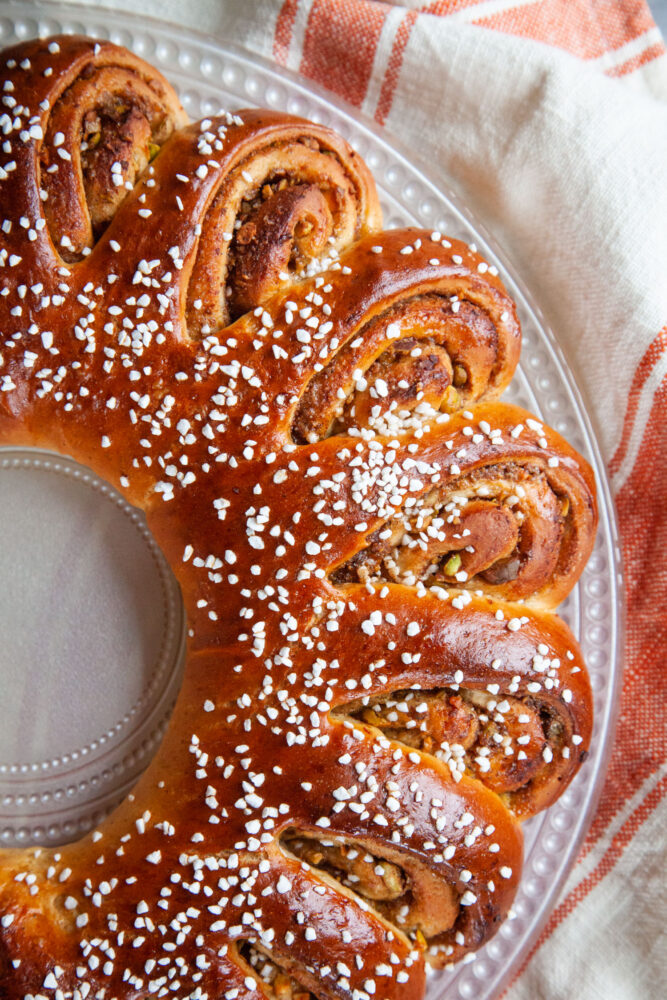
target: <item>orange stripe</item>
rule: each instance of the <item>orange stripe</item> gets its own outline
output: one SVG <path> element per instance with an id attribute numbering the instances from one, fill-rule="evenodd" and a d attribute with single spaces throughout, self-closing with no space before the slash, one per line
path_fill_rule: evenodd
<path id="1" fill-rule="evenodd" d="M 645 50 L 640 54 L 630 59 L 618 66 L 608 70 L 607 75 L 614 77 L 626 75 L 638 69 L 657 58 L 663 55 L 667 51 L 663 42 L 658 42 Z"/>
<path id="2" fill-rule="evenodd" d="M 424 4 L 419 9 L 419 13 L 428 13 L 440 16 L 446 16 L 460 10 L 476 6 L 485 0 L 434 0 L 434 2 Z"/>
<path id="3" fill-rule="evenodd" d="M 606 0 L 538 0 L 533 4 L 481 18 L 475 23 L 511 34 L 543 42 L 564 49 L 581 58 L 588 59 L 596 58 L 633 40 L 655 26 L 647 4 L 642 0 L 626 0 L 622 3 L 610 3 Z"/>
<path id="4" fill-rule="evenodd" d="M 552 934 L 557 927 L 573 912 L 576 907 L 613 869 L 639 829 L 661 802 L 667 791 L 667 776 L 656 785 L 632 814 L 613 839 L 594 871 L 577 885 L 554 911 L 535 944 L 511 982 L 510 987 L 518 980 L 537 951 Z"/>
<path id="5" fill-rule="evenodd" d="M 275 60 L 282 65 L 286 65 L 288 60 L 289 50 L 299 2 L 299 0 L 284 0 L 283 4 L 277 18 L 273 46 L 273 55 Z"/>
<path id="6" fill-rule="evenodd" d="M 418 15 L 416 11 L 412 10 L 405 14 L 396 33 L 380 93 L 375 114 L 375 118 L 380 124 L 384 125 L 392 105 L 399 77 L 405 51 L 413 26 L 417 19 Z"/>
<path id="7" fill-rule="evenodd" d="M 387 11 L 384 5 L 367 3 L 363 0 L 315 0 L 310 12 L 304 40 L 303 53 L 300 70 L 303 74 L 325 86 L 356 106 L 360 106 L 365 96 L 372 70 L 375 53 Z"/>
<path id="8" fill-rule="evenodd" d="M 665 326 L 651 343 L 636 369 L 629 393 L 621 440 L 614 455 L 611 460 L 608 467 L 610 476 L 614 476 L 619 469 L 625 456 L 633 428 L 642 390 L 653 369 L 667 346 L 667 326 Z"/>
<path id="9" fill-rule="evenodd" d="M 652 407 L 632 474 L 617 494 L 616 500 L 619 516 L 627 595 L 626 663 L 619 721 L 607 778 L 598 810 L 588 838 L 590 844 L 595 842 L 624 803 L 628 801 L 644 780 L 654 773 L 667 756 L 667 733 L 664 721 L 664 706 L 667 699 L 667 672 L 664 668 L 664 652 L 667 647 L 667 562 L 664 556 L 667 549 L 667 376 L 655 393 Z"/>

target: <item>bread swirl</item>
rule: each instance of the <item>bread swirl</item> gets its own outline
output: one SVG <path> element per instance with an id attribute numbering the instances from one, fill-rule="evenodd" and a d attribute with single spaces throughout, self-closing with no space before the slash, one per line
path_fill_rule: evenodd
<path id="1" fill-rule="evenodd" d="M 170 85 L 145 63 L 109 44 L 71 37 L 26 43 L 3 54 L 6 162 L 0 164 L 0 442 L 52 448 L 91 466 L 143 511 L 181 586 L 190 632 L 183 687 L 161 749 L 131 795 L 102 826 L 74 846 L 0 851 L 0 998 L 128 999 L 148 995 L 202 998 L 421 998 L 425 962 L 450 963 L 488 939 L 508 912 L 521 874 L 521 820 L 553 802 L 585 756 L 591 732 L 591 690 L 576 642 L 564 624 L 548 612 L 575 584 L 592 545 L 596 516 L 591 470 L 558 435 L 520 409 L 493 401 L 511 379 L 520 351 L 517 313 L 499 279 L 477 253 L 451 239 L 413 229 L 381 233 L 377 195 L 366 167 L 343 140 L 319 126 L 271 112 L 245 111 L 188 126 Z"/>

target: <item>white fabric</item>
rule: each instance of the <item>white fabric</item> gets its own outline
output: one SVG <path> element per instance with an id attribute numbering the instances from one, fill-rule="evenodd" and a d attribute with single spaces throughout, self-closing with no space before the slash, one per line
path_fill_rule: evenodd
<path id="1" fill-rule="evenodd" d="M 619 441 L 630 380 L 647 345 L 667 320 L 667 104 L 634 92 L 561 51 L 482 28 L 451 26 L 436 32 L 435 18 L 421 17 L 415 25 L 405 53 L 399 86 L 386 126 L 455 178 L 490 230 L 510 254 L 516 271 L 536 296 L 586 394 L 608 460 Z M 427 86 L 420 68 L 438 60 L 438 85 Z M 627 327 L 628 339 L 616 334 Z M 609 371 L 626 377 L 609 379 Z"/>

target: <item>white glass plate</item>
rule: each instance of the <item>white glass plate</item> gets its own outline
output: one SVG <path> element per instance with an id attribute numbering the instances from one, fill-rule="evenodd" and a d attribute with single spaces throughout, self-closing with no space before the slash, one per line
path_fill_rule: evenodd
<path id="1" fill-rule="evenodd" d="M 157 750 L 180 686 L 184 647 L 184 614 L 179 588 L 141 513 L 129 505 L 111 486 L 71 459 L 38 449 L 0 448 L 0 622 L 2 627 L 0 729 L 0 845 L 72 842 L 90 829 L 130 790 Z"/>
<path id="2" fill-rule="evenodd" d="M 370 165 L 378 185 L 387 228 L 415 223 L 473 243 L 499 270 L 518 307 L 523 330 L 522 360 L 506 398 L 530 409 L 558 431 L 589 459 L 595 471 L 599 493 L 600 524 L 594 551 L 576 589 L 559 609 L 581 644 L 592 680 L 596 716 L 590 756 L 570 788 L 550 810 L 525 824 L 525 867 L 512 918 L 488 945 L 456 970 L 431 977 L 427 1000 L 491 1000 L 501 993 L 534 943 L 552 908 L 592 819 L 603 781 L 620 695 L 622 632 L 622 585 L 619 542 L 604 465 L 578 389 L 557 342 L 537 306 L 469 208 L 445 177 L 436 177 L 374 125 L 318 87 L 242 49 L 200 36 L 186 28 L 124 13 L 50 3 L 0 1 L 0 47 L 40 34 L 75 32 L 91 34 L 127 46 L 159 68 L 176 87 L 189 114 L 194 119 L 254 104 L 283 110 L 329 125 L 346 137 Z M 104 751 L 94 760 L 93 775 L 104 787 L 104 795 L 75 802 L 69 826 L 52 835 L 39 817 L 40 797 L 29 795 L 30 772 L 13 776 L 25 783 L 21 831 L 6 818 L 13 814 L 2 797 L 9 774 L 0 758 L 0 842 L 55 842 L 71 830 L 84 830 L 119 799 L 156 747 L 179 676 L 178 608 L 164 614 L 164 628 L 173 630 L 166 647 L 156 640 L 146 652 L 152 662 L 145 671 L 149 696 L 137 682 L 108 686 L 97 662 L 94 668 L 105 691 L 122 691 L 124 711 L 100 713 L 99 719 L 122 718 L 130 704 L 138 718 L 134 733 L 126 738 L 111 727 Z M 157 571 L 150 580 L 155 594 L 168 593 L 172 584 Z M 125 515 L 135 519 L 137 532 L 146 531 L 142 516 L 130 510 Z M 7 566 L 0 562 L 0 589 L 8 585 Z M 148 704 L 152 721 L 147 727 L 139 725 Z M 6 473 L 2 464 L 9 456 L 0 453 L 0 485 Z M 38 676 L 39 663 L 33 667 L 33 684 Z M 7 723 L 0 709 L 0 728 Z"/>

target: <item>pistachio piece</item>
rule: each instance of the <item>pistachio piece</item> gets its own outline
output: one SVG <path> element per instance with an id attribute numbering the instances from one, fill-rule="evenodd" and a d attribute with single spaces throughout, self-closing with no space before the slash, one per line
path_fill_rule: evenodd
<path id="1" fill-rule="evenodd" d="M 457 410 L 460 404 L 460 397 L 459 392 L 455 389 L 453 385 L 449 385 L 445 391 L 441 405 L 441 409 L 446 412 L 451 413 Z"/>
<path id="2" fill-rule="evenodd" d="M 468 375 L 466 370 L 463 366 L 459 365 L 455 365 L 453 371 L 453 379 L 454 385 L 458 387 L 462 386 L 466 383 L 468 379 Z"/>
<path id="3" fill-rule="evenodd" d="M 460 570 L 462 560 L 459 553 L 454 553 L 447 561 L 444 566 L 444 573 L 449 576 L 453 576 Z"/>

